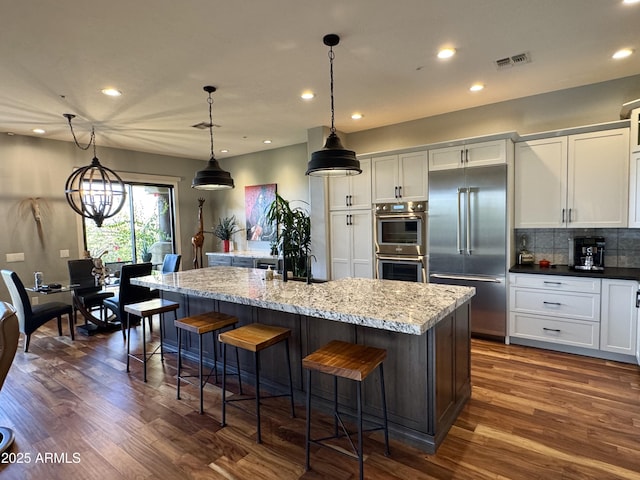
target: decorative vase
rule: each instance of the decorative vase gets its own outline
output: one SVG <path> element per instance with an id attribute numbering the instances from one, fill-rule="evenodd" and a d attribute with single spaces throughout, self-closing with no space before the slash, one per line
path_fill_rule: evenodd
<path id="1" fill-rule="evenodd" d="M 225 253 L 228 253 L 230 250 L 230 240 L 223 240 L 223 248 Z"/>

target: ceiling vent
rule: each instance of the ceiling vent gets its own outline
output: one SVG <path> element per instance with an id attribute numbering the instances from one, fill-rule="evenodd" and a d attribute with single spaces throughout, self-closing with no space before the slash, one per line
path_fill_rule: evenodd
<path id="1" fill-rule="evenodd" d="M 220 125 L 215 124 L 211 124 L 208 122 L 201 122 L 199 123 L 191 126 L 194 128 L 199 129 L 203 129 L 201 130 L 207 129 L 211 127 L 220 128 Z"/>
<path id="2" fill-rule="evenodd" d="M 513 67 L 513 66 L 525 64 L 531 62 L 530 54 L 527 52 L 519 54 L 509 57 L 502 58 L 495 61 L 498 70 L 501 70 Z"/>

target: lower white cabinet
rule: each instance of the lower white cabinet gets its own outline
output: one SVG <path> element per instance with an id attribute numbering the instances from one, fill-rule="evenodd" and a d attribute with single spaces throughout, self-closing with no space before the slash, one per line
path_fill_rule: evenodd
<path id="1" fill-rule="evenodd" d="M 337 279 L 349 277 L 373 278 L 373 233 L 372 210 L 352 210 L 350 211 L 333 211 L 330 214 L 331 279 Z"/>
<path id="2" fill-rule="evenodd" d="M 510 311 L 509 316 L 511 337 L 516 337 L 593 349 L 599 349 L 600 331 L 600 279 L 567 277 L 563 276 L 512 274 L 510 278 Z"/>
<path id="3" fill-rule="evenodd" d="M 593 356 L 604 356 L 603 352 L 625 355 L 625 358 L 636 357 L 640 363 L 640 341 L 638 335 L 638 309 L 635 304 L 639 285 L 637 281 L 554 275 L 522 274 L 510 274 L 509 299 L 509 335 L 517 343 L 517 338 L 545 342 L 545 346 L 553 344 L 590 349 L 594 351 Z"/>
<path id="4" fill-rule="evenodd" d="M 600 346 L 600 350 L 636 356 L 637 352 L 637 344 L 638 312 L 635 301 L 639 282 L 626 280 L 602 279 L 602 304 Z"/>

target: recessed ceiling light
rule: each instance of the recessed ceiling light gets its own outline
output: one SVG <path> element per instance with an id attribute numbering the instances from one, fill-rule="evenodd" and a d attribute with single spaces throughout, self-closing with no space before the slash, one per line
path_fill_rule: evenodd
<path id="1" fill-rule="evenodd" d="M 267 139 L 263 140 L 263 143 L 266 144 L 271 144 L 272 142 L 271 140 Z"/>
<path id="2" fill-rule="evenodd" d="M 640 0 L 623 0 L 622 4 L 634 4 L 640 2 Z"/>
<path id="3" fill-rule="evenodd" d="M 455 48 L 443 48 L 437 53 L 438 58 L 442 59 L 446 59 L 450 58 L 454 56 L 456 52 Z"/>
<path id="4" fill-rule="evenodd" d="M 360 112 L 356 112 L 351 115 L 351 118 L 355 120 L 359 120 L 359 119 L 363 118 L 363 114 L 359 113 Z"/>
<path id="5" fill-rule="evenodd" d="M 310 100 L 314 98 L 315 96 L 316 95 L 312 92 L 310 91 L 306 91 L 301 94 L 301 98 L 305 100 Z"/>
<path id="6" fill-rule="evenodd" d="M 477 92 L 483 90 L 485 85 L 478 83 L 474 84 L 468 89 L 473 92 Z"/>
<path id="7" fill-rule="evenodd" d="M 122 95 L 122 92 L 114 88 L 105 88 L 100 91 L 107 96 L 118 97 Z"/>
<path id="8" fill-rule="evenodd" d="M 220 152 L 223 153 L 227 153 L 230 151 L 227 149 L 221 149 Z"/>
<path id="9" fill-rule="evenodd" d="M 43 134 L 47 132 L 44 129 L 40 128 L 36 128 L 32 130 L 34 134 L 35 133 L 38 134 Z"/>
<path id="10" fill-rule="evenodd" d="M 620 59 L 628 57 L 633 54 L 633 50 L 631 49 L 626 48 L 616 51 L 612 56 L 613 59 Z"/>

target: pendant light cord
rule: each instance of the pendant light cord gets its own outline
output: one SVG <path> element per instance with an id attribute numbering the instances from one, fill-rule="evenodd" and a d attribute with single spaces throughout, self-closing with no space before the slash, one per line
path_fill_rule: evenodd
<path id="1" fill-rule="evenodd" d="M 210 142 L 210 146 L 211 156 L 213 159 L 214 155 L 214 151 L 213 132 L 212 111 L 212 105 L 213 101 L 212 96 L 212 92 L 208 92 L 209 96 L 208 95 L 209 111 L 209 124 Z"/>
<path id="2" fill-rule="evenodd" d="M 95 133 L 94 128 L 92 125 L 90 138 L 89 143 L 85 146 L 80 145 L 78 141 L 72 125 L 71 120 L 76 116 L 71 114 L 64 114 L 68 121 L 71 132 L 76 146 L 82 150 L 88 150 L 93 144 L 93 153 L 96 158 L 96 152 Z"/>
<path id="3" fill-rule="evenodd" d="M 330 133 L 335 133 L 336 132 L 334 124 L 335 111 L 334 108 L 334 82 L 333 65 L 333 61 L 335 56 L 333 50 L 331 46 L 328 54 L 330 61 L 330 88 L 331 110 L 331 126 Z"/>

